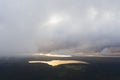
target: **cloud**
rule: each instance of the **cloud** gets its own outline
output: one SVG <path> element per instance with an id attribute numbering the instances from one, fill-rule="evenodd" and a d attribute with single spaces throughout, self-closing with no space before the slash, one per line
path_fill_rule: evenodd
<path id="1" fill-rule="evenodd" d="M 119 36 L 120 38 L 120 31 L 119 33 L 120 27 L 120 19 L 119 21 L 120 14 L 119 10 L 120 12 L 119 0 L 43 0 L 45 1 L 39 0 L 16 0 L 18 1 L 12 0 L 0 0 L 0 52 L 39 52 L 37 51 L 43 52 L 47 52 L 62 49 L 78 48 L 82 51 L 98 51 L 105 48 L 113 46 L 120 46 L 120 41 Z M 44 24 L 48 22 L 52 22 L 53 23 L 46 24 Z"/>

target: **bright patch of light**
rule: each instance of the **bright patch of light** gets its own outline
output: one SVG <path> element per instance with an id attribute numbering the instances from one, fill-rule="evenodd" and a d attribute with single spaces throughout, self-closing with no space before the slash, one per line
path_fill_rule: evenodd
<path id="1" fill-rule="evenodd" d="M 64 17 L 61 15 L 51 15 L 48 19 L 47 24 L 50 25 L 55 25 L 59 24 L 64 21 Z"/>
<path id="2" fill-rule="evenodd" d="M 62 16 L 54 15 L 52 16 L 50 16 L 48 23 L 51 24 L 56 24 L 60 23 L 63 19 L 62 20 Z"/>
<path id="3" fill-rule="evenodd" d="M 32 64 L 37 63 L 43 63 L 53 66 L 57 66 L 63 64 L 68 64 L 75 63 L 88 64 L 87 62 L 74 60 L 54 60 L 50 61 L 29 61 L 28 63 Z"/>
<path id="4" fill-rule="evenodd" d="M 69 16 L 64 14 L 53 14 L 49 16 L 48 19 L 44 24 L 44 26 L 55 26 L 60 24 L 69 20 Z"/>
<path id="5" fill-rule="evenodd" d="M 72 55 L 64 55 L 52 54 L 48 53 L 48 54 L 41 53 L 37 53 L 32 55 L 41 56 L 54 57 L 72 57 Z"/>

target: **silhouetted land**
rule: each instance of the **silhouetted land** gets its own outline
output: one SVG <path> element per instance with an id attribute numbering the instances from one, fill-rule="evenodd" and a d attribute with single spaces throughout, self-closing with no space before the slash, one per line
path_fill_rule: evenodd
<path id="1" fill-rule="evenodd" d="M 0 58 L 0 80 L 120 80 L 120 58 L 88 58 L 82 57 L 64 58 L 46 58 L 42 57 L 32 58 L 33 57 L 26 58 L 28 57 L 22 58 L 17 58 L 14 57 L 10 58 Z M 31 60 L 51 60 L 53 59 L 60 59 L 79 60 L 88 62 L 91 64 L 69 64 L 61 65 L 54 67 L 51 66 L 46 64 L 40 63 L 42 64 L 29 64 L 28 61 Z"/>

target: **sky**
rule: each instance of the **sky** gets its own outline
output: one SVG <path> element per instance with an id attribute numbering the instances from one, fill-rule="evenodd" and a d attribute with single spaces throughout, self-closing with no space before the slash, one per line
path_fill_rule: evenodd
<path id="1" fill-rule="evenodd" d="M 85 51 L 90 52 L 95 52 L 103 50 L 106 48 L 115 47 L 119 47 L 120 45 L 120 15 L 120 9 L 119 0 L 0 0 L 0 54 L 9 54 L 15 52 L 28 52 L 26 53 L 33 52 L 48 52 L 56 50 L 62 50 L 78 48 L 80 51 L 85 52 Z"/>

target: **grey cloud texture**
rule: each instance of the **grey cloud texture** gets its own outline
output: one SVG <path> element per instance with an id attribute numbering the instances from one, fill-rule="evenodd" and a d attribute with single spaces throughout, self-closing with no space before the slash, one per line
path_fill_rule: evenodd
<path id="1" fill-rule="evenodd" d="M 82 51 L 99 51 L 104 48 L 109 47 L 120 46 L 120 16 L 120 11 L 119 0 L 0 0 L 0 52 L 36 52 L 38 51 L 43 52 L 61 49 L 79 48 Z"/>

